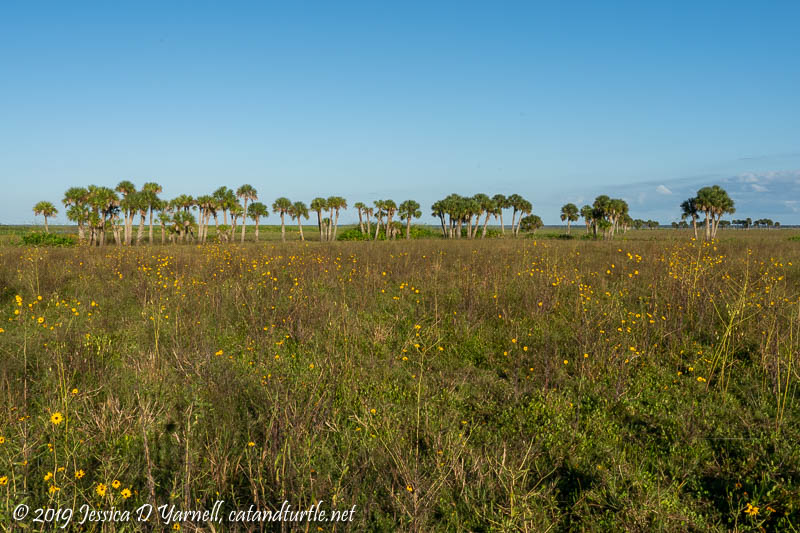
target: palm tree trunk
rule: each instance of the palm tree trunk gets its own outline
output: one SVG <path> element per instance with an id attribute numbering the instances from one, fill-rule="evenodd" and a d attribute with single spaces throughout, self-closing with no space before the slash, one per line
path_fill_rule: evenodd
<path id="1" fill-rule="evenodd" d="M 411 218 L 410 213 L 408 217 L 407 216 L 406 235 L 406 240 L 410 240 L 410 228 Z"/>
<path id="2" fill-rule="evenodd" d="M 320 242 L 324 242 L 324 236 L 323 232 L 322 223 L 321 210 L 317 210 L 318 218 L 318 227 L 320 234 Z"/>
<path id="3" fill-rule="evenodd" d="M 359 220 L 359 225 L 360 231 L 363 235 L 364 231 L 364 228 L 361 209 L 358 210 Z"/>
<path id="4" fill-rule="evenodd" d="M 300 234 L 301 240 L 302 241 L 304 241 L 304 237 L 301 220 L 300 216 L 298 216 L 298 226 Z"/>
<path id="5" fill-rule="evenodd" d="M 515 230 L 514 232 L 516 215 L 517 210 L 515 209 L 514 208 L 512 215 L 512 235 L 515 235 Z"/>
<path id="6" fill-rule="evenodd" d="M 165 227 L 163 222 L 161 222 L 161 243 L 162 245 L 165 244 Z"/>
<path id="7" fill-rule="evenodd" d="M 241 242 L 243 243 L 245 239 L 246 226 L 247 212 L 247 199 L 245 196 L 244 201 L 244 210 L 242 215 L 243 221 L 242 219 L 242 223 Z"/>
<path id="8" fill-rule="evenodd" d="M 376 230 L 374 238 L 375 241 L 377 241 L 380 229 L 381 219 L 380 217 L 376 217 Z"/>
<path id="9" fill-rule="evenodd" d="M 153 244 L 153 210 L 152 207 L 149 211 L 149 235 L 148 233 L 149 244 Z"/>
<path id="10" fill-rule="evenodd" d="M 135 216 L 135 212 L 131 211 L 127 216 L 126 222 L 125 239 L 125 244 L 130 246 L 132 241 L 132 226 Z"/>
<path id="11" fill-rule="evenodd" d="M 500 209 L 499 217 L 500 217 L 501 230 L 501 234 L 503 235 L 505 234 L 504 227 L 503 216 L 502 209 Z"/>
<path id="12" fill-rule="evenodd" d="M 141 241 L 143 237 L 144 232 L 145 216 L 145 212 L 141 211 L 143 212 L 140 212 L 140 221 L 139 226 L 137 231 L 136 244 L 137 246 L 141 244 Z"/>
<path id="13" fill-rule="evenodd" d="M 258 242 L 259 240 L 259 220 L 258 216 L 255 220 L 255 241 Z"/>
<path id="14" fill-rule="evenodd" d="M 486 217 L 482 230 L 482 239 L 486 237 L 487 228 L 488 224 L 488 221 L 491 215 L 492 214 L 487 211 Z"/>
<path id="15" fill-rule="evenodd" d="M 49 229 L 47 216 L 44 216 L 44 220 L 45 224 L 46 233 L 49 233 Z"/>
<path id="16" fill-rule="evenodd" d="M 281 236 L 282 242 L 285 242 L 285 211 L 281 210 L 280 214 L 281 218 Z"/>
<path id="17" fill-rule="evenodd" d="M 338 228 L 339 209 L 336 209 L 335 221 L 334 223 L 333 236 L 332 240 L 335 241 Z"/>
<path id="18" fill-rule="evenodd" d="M 366 218 L 367 224 L 367 236 L 371 235 L 371 217 L 367 214 Z"/>

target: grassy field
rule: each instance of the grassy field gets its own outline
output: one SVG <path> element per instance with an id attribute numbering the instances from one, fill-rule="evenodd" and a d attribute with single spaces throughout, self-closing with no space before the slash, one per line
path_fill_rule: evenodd
<path id="1" fill-rule="evenodd" d="M 284 499 L 303 509 L 321 500 L 325 509 L 355 509 L 352 522 L 287 525 L 301 531 L 793 531 L 800 527 L 800 413 L 796 404 L 800 347 L 800 242 L 788 239 L 797 231 L 724 231 L 714 244 L 693 242 L 685 230 L 632 231 L 616 242 L 546 239 L 323 243 L 276 242 L 274 229 L 260 229 L 266 243 L 87 248 L 0 247 L 0 495 L 0 523 L 9 528 L 16 505 L 132 510 L 148 502 L 198 510 L 225 499 L 224 509 L 279 508 Z M 245 530 L 244 525 L 181 522 L 183 530 Z M 136 524 L 104 524 L 103 531 L 134 531 Z M 51 529 L 27 520 L 34 531 Z M 276 523 L 252 529 L 280 530 Z"/>

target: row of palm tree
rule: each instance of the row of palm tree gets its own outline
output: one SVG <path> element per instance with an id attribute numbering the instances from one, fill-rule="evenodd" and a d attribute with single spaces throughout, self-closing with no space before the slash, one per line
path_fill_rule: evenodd
<path id="1" fill-rule="evenodd" d="M 479 227 L 481 227 L 481 238 L 485 238 L 490 217 L 499 218 L 502 235 L 506 234 L 503 220 L 503 210 L 512 209 L 511 233 L 515 236 L 519 234 L 523 215 L 530 215 L 532 210 L 532 203 L 516 193 L 507 197 L 501 194 L 497 194 L 491 197 L 482 193 L 469 197 L 465 197 L 454 193 L 434 203 L 431 207 L 433 216 L 439 219 L 443 238 L 461 238 L 466 224 L 466 238 L 474 239 L 477 235 Z"/>
<path id="2" fill-rule="evenodd" d="M 270 215 L 269 207 L 258 201 L 258 193 L 252 185 L 244 184 L 235 190 L 222 186 L 212 193 L 195 197 L 183 194 L 169 201 L 159 198 L 162 188 L 157 182 L 147 182 L 139 190 L 131 181 L 123 180 L 113 189 L 101 186 L 73 187 L 67 190 L 62 201 L 67 210 L 67 218 L 78 225 L 78 237 L 95 245 L 104 245 L 109 228 L 116 244 L 134 245 L 133 227 L 138 217 L 135 245 L 144 241 L 145 223 L 149 222 L 148 241 L 154 242 L 154 220 L 161 226 L 161 242 L 174 241 L 206 242 L 212 218 L 219 240 L 234 241 L 237 227 L 241 222 L 240 240 L 244 242 L 248 217 L 255 223 L 255 239 L 259 241 L 259 228 L 262 219 Z M 532 203 L 516 193 L 508 196 L 479 194 L 467 197 L 455 193 L 433 203 L 431 215 L 439 219 L 443 238 L 476 238 L 480 227 L 482 238 L 486 237 L 490 218 L 499 219 L 501 233 L 505 235 L 504 210 L 512 209 L 511 232 L 516 237 L 521 230 L 536 229 L 542 225 L 541 218 L 532 214 Z M 579 208 L 571 202 L 562 206 L 560 216 L 570 234 L 571 224 L 583 217 L 588 232 L 608 238 L 631 227 L 658 227 L 657 221 L 630 218 L 628 202 L 601 194 L 591 204 Z M 398 206 L 392 199 L 374 201 L 372 207 L 357 201 L 353 206 L 358 212 L 360 232 L 371 239 L 397 239 L 404 227 L 406 240 L 411 237 L 411 220 L 421 218 L 420 203 L 408 199 Z M 281 240 L 286 238 L 286 217 L 297 223 L 300 236 L 304 241 L 302 219 L 309 220 L 309 212 L 316 212 L 320 241 L 336 241 L 340 213 L 348 208 L 347 199 L 337 196 L 314 198 L 308 207 L 302 202 L 280 197 L 271 204 L 272 212 L 281 216 Z M 683 221 L 690 217 L 697 239 L 697 220 L 705 213 L 705 239 L 715 238 L 723 214 L 735 212 L 733 201 L 724 189 L 715 185 L 701 188 L 695 196 L 681 203 Z M 45 230 L 49 231 L 48 220 L 59 212 L 52 203 L 44 201 L 34 205 L 34 213 L 45 217 Z M 759 219 L 754 225 L 774 226 L 770 219 Z M 733 222 L 749 228 L 753 221 L 746 219 Z M 199 212 L 196 220 L 193 210 Z"/>

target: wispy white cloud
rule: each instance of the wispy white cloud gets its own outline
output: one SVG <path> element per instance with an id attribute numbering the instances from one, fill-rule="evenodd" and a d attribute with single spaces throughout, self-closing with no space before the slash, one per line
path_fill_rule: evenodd
<path id="1" fill-rule="evenodd" d="M 751 187 L 754 191 L 759 192 L 768 192 L 768 189 L 765 187 L 756 183 L 750 183 Z"/>
<path id="2" fill-rule="evenodd" d="M 656 192 L 663 195 L 671 195 L 672 191 L 668 188 L 662 184 L 657 187 L 656 188 Z"/>

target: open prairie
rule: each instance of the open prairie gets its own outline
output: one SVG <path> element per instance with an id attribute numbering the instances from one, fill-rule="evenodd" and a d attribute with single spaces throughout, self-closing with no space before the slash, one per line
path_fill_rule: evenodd
<path id="1" fill-rule="evenodd" d="M 603 530 L 662 531 L 794 530 L 800 521 L 800 418 L 796 407 L 800 332 L 800 247 L 791 230 L 723 231 L 713 243 L 694 242 L 686 231 L 640 231 L 613 241 L 510 239 L 324 243 L 308 242 L 107 247 L 0 247 L 0 497 L 0 523 L 9 524 L 14 505 L 134 510 L 147 503 L 175 505 L 177 509 L 209 509 L 220 499 L 226 512 L 254 505 L 277 510 L 284 500 L 299 508 L 356 509 L 350 523 L 281 524 L 296 530 L 523 531 Z M 186 520 L 165 527 L 215 531 L 235 528 Z M 85 530 L 135 530 L 134 524 L 86 523 Z"/>

